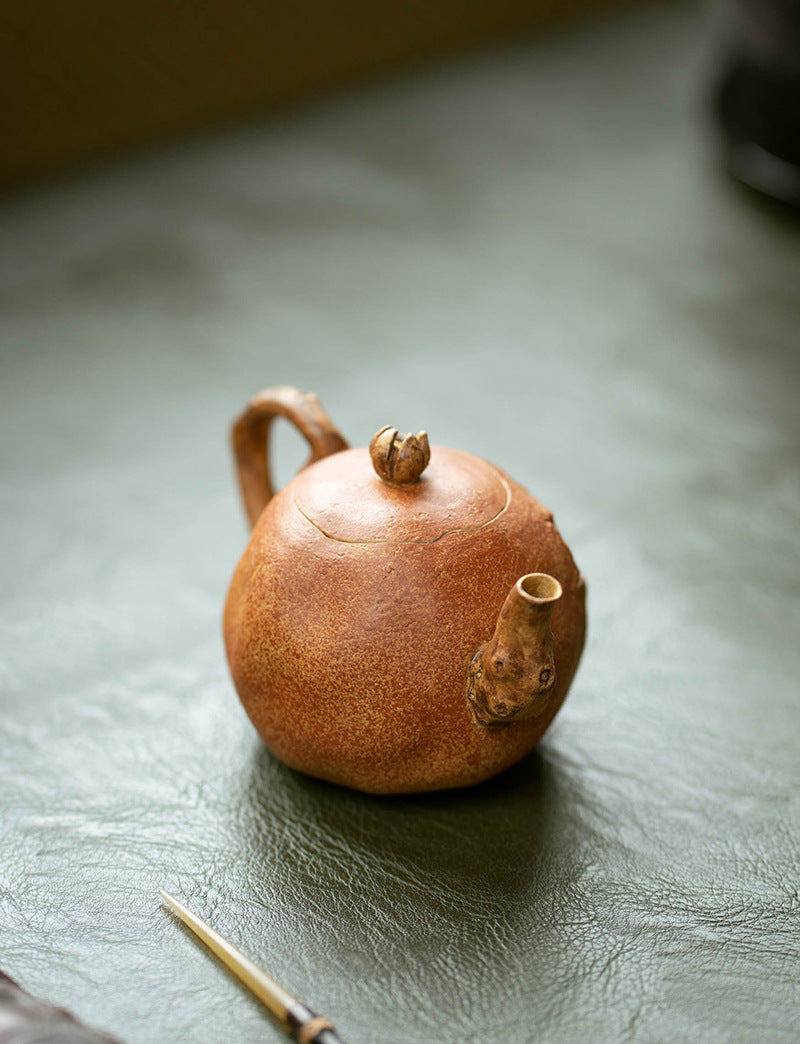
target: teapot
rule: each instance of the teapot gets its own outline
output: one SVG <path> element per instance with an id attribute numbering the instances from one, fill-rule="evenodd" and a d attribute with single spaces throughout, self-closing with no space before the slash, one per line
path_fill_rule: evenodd
<path id="1" fill-rule="evenodd" d="M 351 450 L 314 395 L 279 386 L 257 394 L 231 428 L 241 493 L 253 533 L 232 578 L 224 609 L 225 647 L 234 684 L 248 716 L 270 750 L 286 764 L 309 775 L 371 793 L 394 794 L 470 786 L 509 768 L 534 748 L 561 706 L 578 664 L 585 637 L 585 583 L 548 510 L 495 465 L 466 452 L 429 444 L 426 432 L 404 435 L 387 426 L 376 433 L 369 446 Z M 277 493 L 272 486 L 269 452 L 271 425 L 281 416 L 297 427 L 312 451 L 298 474 Z"/>

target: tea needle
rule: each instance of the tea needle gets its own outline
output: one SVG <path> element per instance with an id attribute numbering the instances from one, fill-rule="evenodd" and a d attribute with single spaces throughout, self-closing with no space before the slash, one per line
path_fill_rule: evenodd
<path id="1" fill-rule="evenodd" d="M 159 890 L 162 898 L 186 926 L 192 930 L 221 961 L 268 1009 L 276 1018 L 285 1030 L 301 1044 L 343 1044 L 331 1023 L 315 1014 L 239 951 L 234 946 L 177 900 L 163 890 Z"/>

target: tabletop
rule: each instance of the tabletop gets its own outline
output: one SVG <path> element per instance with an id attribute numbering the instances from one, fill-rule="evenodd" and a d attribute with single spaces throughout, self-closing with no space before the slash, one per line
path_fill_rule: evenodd
<path id="1" fill-rule="evenodd" d="M 174 893 L 335 1025 L 348 1043 L 797 1040 L 800 963 L 799 631 L 800 239 L 798 225 L 727 181 L 717 166 L 706 114 L 710 67 L 702 18 L 693 6 L 637 7 L 350 90 L 303 107 L 20 191 L 0 202 L 2 541 L 0 711 L 0 966 L 22 984 L 127 1042 L 281 1041 L 281 1030 L 164 910 L 157 889 Z M 239 704 L 227 672 L 219 625 L 226 587 L 247 538 L 228 445 L 228 426 L 253 393 L 279 383 L 316 391 L 339 428 L 357 446 L 387 422 L 492 459 L 549 506 L 588 583 L 589 640 L 570 696 L 540 747 L 511 771 L 473 789 L 394 799 L 365 796 L 294 773 L 267 753 Z M 278 433 L 279 478 L 288 480 L 304 454 L 289 430 Z"/>

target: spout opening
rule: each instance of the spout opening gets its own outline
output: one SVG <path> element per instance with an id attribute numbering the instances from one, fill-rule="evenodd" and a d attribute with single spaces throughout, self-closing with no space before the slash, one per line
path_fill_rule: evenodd
<path id="1" fill-rule="evenodd" d="M 563 591 L 560 582 L 549 574 L 543 573 L 531 573 L 519 578 L 516 587 L 520 594 L 529 602 L 536 605 L 545 605 L 555 603 L 561 598 Z"/>

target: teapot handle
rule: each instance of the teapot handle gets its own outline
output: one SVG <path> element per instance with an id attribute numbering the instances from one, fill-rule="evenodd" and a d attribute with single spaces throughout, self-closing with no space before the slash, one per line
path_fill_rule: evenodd
<path id="1" fill-rule="evenodd" d="M 271 426 L 274 419 L 280 416 L 290 421 L 299 431 L 311 447 L 311 454 L 303 467 L 332 454 L 348 448 L 348 444 L 323 409 L 317 396 L 288 386 L 282 386 L 264 390 L 254 397 L 232 427 L 231 436 L 242 498 L 251 527 L 255 525 L 263 510 L 275 493 L 271 478 L 269 458 L 269 443 Z"/>

